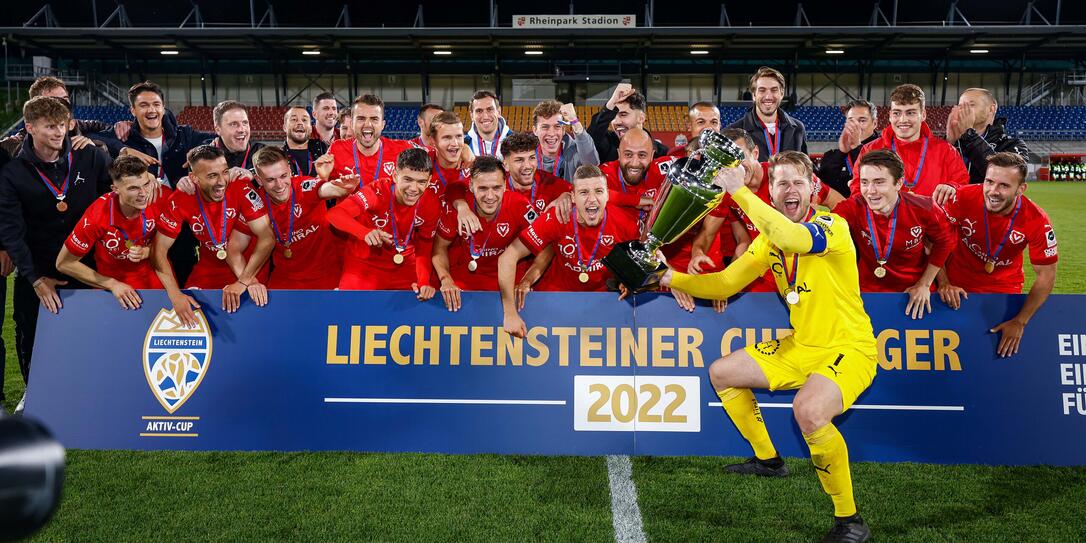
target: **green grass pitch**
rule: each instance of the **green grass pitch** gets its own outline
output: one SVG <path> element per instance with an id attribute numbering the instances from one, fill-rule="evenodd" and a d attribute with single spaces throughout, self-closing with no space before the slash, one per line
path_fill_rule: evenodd
<path id="1" fill-rule="evenodd" d="M 546 457 L 328 453 L 149 453 L 69 450 L 67 482 L 59 513 L 34 541 L 62 542 L 93 541 L 613 541 L 606 461 L 599 457 Z M 911 464 L 856 463 L 852 467 L 859 506 L 878 541 L 1081 541 L 1086 525 L 1081 509 L 1086 500 L 1086 468 L 955 466 Z M 793 476 L 782 480 L 754 480 L 725 476 L 720 469 L 734 458 L 633 458 L 633 473 L 647 537 L 652 541 L 724 541 L 773 542 L 817 540 L 829 526 L 831 506 L 806 459 L 788 459 Z M 1062 248 L 1056 293 L 1086 293 L 1086 184 L 1032 183 L 1026 193 L 1049 212 Z M 3 337 L 7 345 L 6 408 L 11 411 L 23 391 L 14 351 L 9 297 Z M 1027 265 L 1027 287 L 1033 276 Z"/>

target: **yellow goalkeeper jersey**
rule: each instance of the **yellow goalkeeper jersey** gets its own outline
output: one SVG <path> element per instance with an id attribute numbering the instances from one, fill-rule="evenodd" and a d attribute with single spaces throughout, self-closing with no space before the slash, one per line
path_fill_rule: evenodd
<path id="1" fill-rule="evenodd" d="M 845 219 L 826 211 L 814 210 L 805 222 L 795 223 L 764 202 L 746 187 L 732 196 L 761 232 L 751 244 L 747 252 L 721 272 L 696 276 L 674 272 L 670 287 L 700 298 L 725 299 L 735 294 L 768 269 L 772 271 L 778 291 L 784 299 L 792 298 L 796 303 L 787 303 L 795 342 L 814 347 L 850 346 L 873 357 L 876 351 L 872 325 L 861 300 L 858 279 L 857 255 Z"/>

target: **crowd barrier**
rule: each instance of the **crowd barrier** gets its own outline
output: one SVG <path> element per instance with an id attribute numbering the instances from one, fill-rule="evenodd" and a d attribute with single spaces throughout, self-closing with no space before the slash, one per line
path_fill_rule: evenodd
<path id="1" fill-rule="evenodd" d="M 671 298 L 652 294 L 621 302 L 609 293 L 531 293 L 524 314 L 530 332 L 523 342 L 503 333 L 499 298 L 495 293 L 465 293 L 462 311 L 449 313 L 438 298 L 422 304 L 406 292 L 272 292 L 269 305 L 260 309 L 247 300 L 236 314 L 222 312 L 219 291 L 195 291 L 203 310 L 199 329 L 181 329 L 162 291 L 145 291 L 142 309 L 124 312 L 107 291 L 64 292 L 61 314 L 40 313 L 26 413 L 42 420 L 66 447 L 94 449 L 261 450 L 331 450 L 570 455 L 748 455 L 750 451 L 720 407 L 707 376 L 707 367 L 719 356 L 753 342 L 789 334 L 786 310 L 774 294 L 744 294 L 720 314 L 701 306 L 693 314 L 678 309 Z M 875 294 L 863 297 L 878 338 L 880 368 L 874 382 L 850 412 L 836 420 L 855 460 L 951 463 L 1086 465 L 1086 295 L 1053 295 L 1028 325 L 1019 354 L 1002 360 L 995 355 L 997 336 L 988 330 L 1018 312 L 1025 296 L 974 295 L 956 312 L 934 300 L 935 312 L 916 322 L 904 316 L 905 295 Z M 808 453 L 789 410 L 793 392 L 758 393 L 771 435 L 784 456 L 804 456 Z"/>

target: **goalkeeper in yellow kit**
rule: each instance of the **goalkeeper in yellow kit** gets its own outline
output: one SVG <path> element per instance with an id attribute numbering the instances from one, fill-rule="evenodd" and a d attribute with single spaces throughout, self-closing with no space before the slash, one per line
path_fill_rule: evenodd
<path id="1" fill-rule="evenodd" d="M 752 389 L 799 389 L 793 404 L 794 416 L 811 451 L 812 461 L 825 491 L 831 496 L 835 511 L 835 524 L 823 541 L 861 542 L 869 539 L 870 531 L 856 510 L 845 441 L 831 420 L 849 408 L 871 382 L 876 372 L 876 341 L 860 296 L 856 253 L 844 218 L 811 207 L 813 166 L 809 158 L 801 153 L 787 150 L 769 160 L 771 207 L 744 186 L 742 168 L 721 170 L 715 182 L 723 186 L 761 232 L 745 253 L 722 272 L 696 276 L 669 270 L 660 284 L 703 299 L 722 300 L 733 295 L 771 269 L 779 292 L 785 300 L 794 334 L 783 339 L 762 342 L 718 359 L 710 366 L 710 380 L 730 419 L 753 448 L 755 456 L 745 463 L 728 466 L 730 472 L 782 477 L 788 473 L 769 436 Z"/>

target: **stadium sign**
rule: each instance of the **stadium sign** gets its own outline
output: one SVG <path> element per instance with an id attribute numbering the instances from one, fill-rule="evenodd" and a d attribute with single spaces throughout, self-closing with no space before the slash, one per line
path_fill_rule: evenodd
<path id="1" fill-rule="evenodd" d="M 558 15 L 514 15 L 512 19 L 512 28 L 523 29 L 568 29 L 591 28 L 636 28 L 636 16 L 631 14 L 621 15 Z"/>
<path id="2" fill-rule="evenodd" d="M 163 291 L 143 291 L 144 307 L 124 312 L 107 291 L 62 291 L 63 307 L 59 315 L 41 311 L 26 412 L 42 420 L 66 447 L 102 449 L 423 451 L 449 453 L 711 455 L 749 455 L 749 449 L 724 414 L 705 372 L 713 360 L 742 346 L 789 335 L 787 316 L 777 295 L 747 294 L 732 302 L 722 315 L 702 306 L 692 314 L 679 309 L 670 297 L 649 294 L 624 303 L 607 293 L 532 293 L 523 314 L 530 331 L 523 341 L 502 332 L 500 303 L 495 293 L 465 293 L 462 311 L 449 313 L 439 299 L 420 304 L 411 293 L 275 291 L 264 309 L 246 302 L 236 314 L 224 314 L 218 291 L 193 291 L 203 308 L 198 329 L 180 328 Z M 936 312 L 916 322 L 904 316 L 905 295 L 874 294 L 863 297 L 877 336 L 879 372 L 871 387 L 837 423 L 849 441 L 850 456 L 855 460 L 957 463 L 1086 465 L 1086 300 L 1080 295 L 1052 295 L 1026 328 L 1020 353 L 1006 360 L 994 357 L 997 336 L 987 330 L 1017 312 L 1025 296 L 974 295 L 956 312 L 936 302 Z M 792 392 L 758 393 L 769 430 L 783 455 L 808 455 L 790 411 Z"/>

